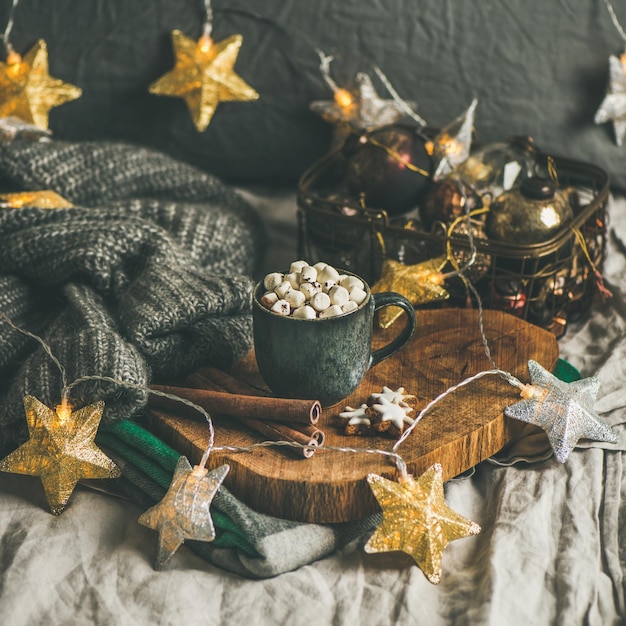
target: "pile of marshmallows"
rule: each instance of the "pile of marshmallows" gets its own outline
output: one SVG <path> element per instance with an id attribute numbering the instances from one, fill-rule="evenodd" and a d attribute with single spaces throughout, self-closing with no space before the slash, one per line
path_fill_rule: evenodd
<path id="1" fill-rule="evenodd" d="M 277 314 L 302 319 L 319 319 L 332 317 L 352 312 L 366 299 L 367 295 L 363 281 L 352 275 L 341 274 L 332 266 L 322 262 L 318 262 L 312 266 L 305 261 L 300 260 L 292 263 L 288 274 L 276 272 L 266 275 L 263 282 L 266 291 L 260 299 L 262 305 Z"/>

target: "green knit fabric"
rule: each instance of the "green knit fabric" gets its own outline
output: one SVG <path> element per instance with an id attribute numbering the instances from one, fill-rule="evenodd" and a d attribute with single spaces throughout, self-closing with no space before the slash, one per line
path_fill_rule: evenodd
<path id="1" fill-rule="evenodd" d="M 103 426 L 97 436 L 96 442 L 100 445 L 108 447 L 145 474 L 165 490 L 169 488 L 176 463 L 181 455 L 151 433 L 132 420 L 125 421 Z M 211 514 L 216 531 L 216 539 L 212 542 L 215 547 L 230 548 L 238 548 L 251 557 L 259 557 L 258 553 L 244 533 L 228 516 L 212 507 Z"/>
<path id="2" fill-rule="evenodd" d="M 134 448 L 142 451 L 165 470 L 170 474 L 170 481 L 179 458 L 180 454 L 167 445 L 157 437 L 135 422 L 131 420 L 125 420 L 118 422 L 104 425 L 100 430 L 105 433 L 111 433 Z M 169 486 L 169 481 L 165 487 Z"/>
<path id="3" fill-rule="evenodd" d="M 559 358 L 554 368 L 553 373 L 559 379 L 567 383 L 573 382 L 581 379 L 582 377 L 581 373 L 572 365 L 564 359 Z"/>
<path id="4" fill-rule="evenodd" d="M 159 464 L 154 462 L 140 451 L 109 433 L 102 432 L 97 435 L 96 442 L 99 446 L 107 447 L 115 451 L 137 468 L 154 480 L 158 485 L 167 490 L 172 480 L 173 473 L 162 468 Z"/>

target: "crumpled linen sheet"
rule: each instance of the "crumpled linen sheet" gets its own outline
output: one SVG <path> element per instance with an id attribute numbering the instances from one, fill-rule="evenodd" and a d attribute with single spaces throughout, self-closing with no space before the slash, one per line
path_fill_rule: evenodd
<path id="1" fill-rule="evenodd" d="M 442 583 L 433 587 L 409 558 L 402 555 L 367 555 L 362 551 L 365 536 L 329 557 L 268 580 L 246 580 L 209 564 L 182 546 L 163 573 L 152 570 L 157 535 L 136 523 L 140 510 L 130 503 L 78 487 L 65 513 L 57 518 L 48 513 L 38 479 L 0 474 L 0 620 L 9 626 L 63 623 L 130 624 L 387 624 L 469 625 L 484 624 L 623 624 L 626 618 L 623 570 L 626 564 L 626 474 L 624 466 L 626 403 L 626 199 L 611 202 L 609 248 L 604 274 L 615 297 L 610 304 L 595 303 L 591 316 L 571 327 L 560 343 L 561 355 L 587 375 L 599 375 L 603 386 L 595 408 L 621 434 L 621 443 L 609 450 L 590 444 L 575 450 L 563 466 L 552 458 L 533 464 L 522 462 L 509 466 L 481 463 L 471 477 L 446 484 L 447 504 L 483 527 L 481 535 L 452 542 L 444 552 Z M 295 206 L 292 196 L 254 196 L 260 205 L 272 208 L 277 251 L 294 221 Z"/>

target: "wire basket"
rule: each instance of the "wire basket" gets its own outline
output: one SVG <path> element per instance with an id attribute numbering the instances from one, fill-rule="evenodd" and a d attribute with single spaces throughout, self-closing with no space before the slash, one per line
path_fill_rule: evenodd
<path id="1" fill-rule="evenodd" d="M 484 307 L 503 310 L 549 330 L 559 337 L 565 332 L 567 324 L 590 308 L 595 290 L 596 272 L 602 269 L 606 246 L 606 205 L 609 192 L 609 176 L 599 167 L 565 158 L 552 157 L 561 186 L 575 189 L 572 205 L 575 218 L 548 240 L 531 246 L 474 237 L 476 264 L 466 273 L 479 294 Z M 456 233 L 450 236 L 440 222 L 429 233 L 418 229 L 409 215 L 400 220 L 390 218 L 386 211 L 367 207 L 357 198 L 347 198 L 338 191 L 345 172 L 347 158 L 339 151 L 327 155 L 304 173 L 298 184 L 298 247 L 300 256 L 312 262 L 324 261 L 359 274 L 371 284 L 379 279 L 383 258 L 390 257 L 407 264 L 413 264 L 443 255 L 450 250 L 461 263 L 471 255 L 471 245 L 467 235 Z M 461 279 L 457 277 L 447 281 L 445 287 L 451 297 L 443 302 L 424 306 L 476 306 L 476 302 Z M 538 153 L 537 168 L 548 170 L 548 156 Z"/>

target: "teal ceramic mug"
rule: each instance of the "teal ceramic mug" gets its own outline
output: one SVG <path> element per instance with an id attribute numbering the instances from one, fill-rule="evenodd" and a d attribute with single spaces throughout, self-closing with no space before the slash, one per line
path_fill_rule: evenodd
<path id="1" fill-rule="evenodd" d="M 416 316 L 412 304 L 402 295 L 391 292 L 372 294 L 368 285 L 363 280 L 367 297 L 356 310 L 334 317 L 319 319 L 301 319 L 274 313 L 261 304 L 260 299 L 266 291 L 261 281 L 255 288 L 253 310 L 254 344 L 258 368 L 266 384 L 277 396 L 308 399 L 318 399 L 325 407 L 337 403 L 355 390 L 368 370 L 403 347 L 411 337 L 416 327 Z M 406 313 L 406 324 L 400 334 L 388 344 L 373 352 L 371 347 L 375 312 L 385 306 L 400 306 Z M 354 275 L 344 270 L 343 274 Z"/>

